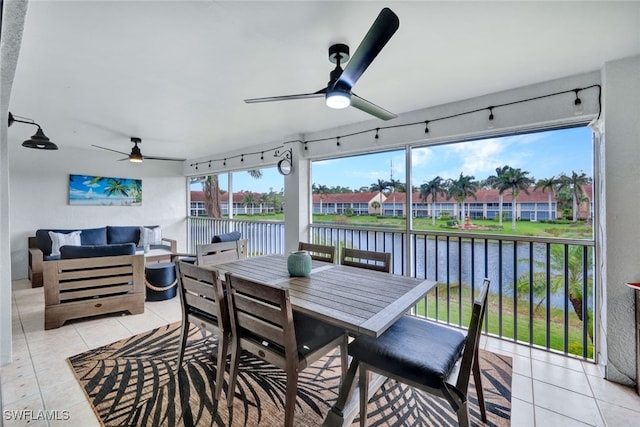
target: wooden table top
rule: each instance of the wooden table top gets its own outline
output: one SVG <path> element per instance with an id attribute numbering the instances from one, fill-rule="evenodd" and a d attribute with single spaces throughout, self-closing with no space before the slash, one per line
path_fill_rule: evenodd
<path id="1" fill-rule="evenodd" d="M 223 275 L 227 272 L 258 281 L 288 288 L 293 308 L 299 311 L 345 329 L 356 334 L 364 334 L 376 337 L 380 335 L 436 285 L 435 281 L 412 278 L 376 271 L 313 260 L 310 277 L 290 277 L 287 271 L 287 255 L 268 255 L 259 257 L 253 257 L 222 264 L 209 266 L 218 270 Z"/>

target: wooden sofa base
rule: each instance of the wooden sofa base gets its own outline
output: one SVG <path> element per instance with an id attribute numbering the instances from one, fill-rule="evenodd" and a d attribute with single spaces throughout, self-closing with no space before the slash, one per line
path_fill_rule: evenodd
<path id="1" fill-rule="evenodd" d="M 128 311 L 132 314 L 144 313 L 145 292 L 144 275 L 144 255 L 122 255 L 102 257 L 70 259 L 44 262 L 45 324 L 45 330 L 60 327 L 68 320 L 104 314 Z"/>
<path id="2" fill-rule="evenodd" d="M 97 298 L 90 300 L 50 306 L 45 306 L 45 322 L 44 329 L 47 330 L 61 327 L 66 321 L 81 318 L 105 314 L 121 312 L 128 312 L 131 314 L 140 314 L 144 313 L 144 308 L 145 294 L 133 294 L 131 295 L 126 295 L 102 298 Z"/>
<path id="3" fill-rule="evenodd" d="M 35 236 L 30 236 L 27 243 L 28 247 L 28 277 L 32 284 L 32 288 L 43 286 L 44 278 L 44 254 L 37 246 Z M 177 253 L 177 242 L 175 239 L 163 238 L 162 243 L 170 247 L 170 253 Z M 170 261 L 171 254 L 167 256 L 167 261 Z"/>

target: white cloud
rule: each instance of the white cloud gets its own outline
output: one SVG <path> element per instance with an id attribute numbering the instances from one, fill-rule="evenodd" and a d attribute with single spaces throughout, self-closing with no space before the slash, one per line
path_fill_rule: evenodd
<path id="1" fill-rule="evenodd" d="M 83 184 L 84 186 L 89 187 L 96 188 L 100 186 L 98 183 L 93 183 L 89 180 L 87 180 L 83 182 Z"/>
<path id="2" fill-rule="evenodd" d="M 433 149 L 429 147 L 421 147 L 412 150 L 411 156 L 412 166 L 415 170 L 415 168 L 425 167 L 429 165 L 432 161 L 434 157 Z"/>

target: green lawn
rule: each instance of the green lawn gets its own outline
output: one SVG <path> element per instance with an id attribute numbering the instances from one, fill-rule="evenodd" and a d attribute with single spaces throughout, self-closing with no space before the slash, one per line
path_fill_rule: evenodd
<path id="1" fill-rule="evenodd" d="M 550 224 L 526 221 L 517 221 L 515 230 L 511 230 L 511 220 L 504 221 L 502 229 L 495 229 L 500 227 L 496 220 L 474 220 L 470 223 L 479 226 L 490 227 L 490 230 L 480 229 L 461 230 L 447 227 L 447 223 L 452 220 L 436 219 L 436 227 L 432 225 L 431 218 L 414 218 L 413 225 L 414 230 L 462 231 L 473 233 L 504 235 L 571 238 L 584 239 L 592 239 L 593 235 L 592 225 L 583 221 L 566 224 Z M 313 214 L 313 222 L 317 224 L 333 224 L 370 227 L 385 227 L 395 229 L 405 229 L 405 219 L 401 217 L 383 217 L 372 215 L 353 216 L 337 215 Z M 264 214 L 262 215 L 234 215 L 235 219 L 243 220 L 268 221 L 284 221 L 284 214 Z"/>
<path id="2" fill-rule="evenodd" d="M 518 341 L 529 342 L 546 348 L 547 332 L 546 312 L 543 307 L 533 314 L 533 338 L 529 333 L 529 307 L 526 301 L 519 304 L 517 316 L 514 317 L 514 306 L 512 298 L 503 297 L 502 304 L 502 319 L 500 319 L 499 297 L 495 294 L 489 294 L 486 318 L 489 333 L 513 339 L 515 328 L 513 320 L 517 321 Z M 427 297 L 428 317 L 453 324 L 466 326 L 470 323 L 471 307 L 471 292 L 469 287 L 451 287 L 450 292 L 449 306 L 447 308 L 447 294 L 445 285 L 438 285 L 438 298 L 435 298 L 436 290 L 431 291 Z M 563 311 L 559 309 L 551 309 L 549 325 L 549 348 L 564 352 L 564 342 Z M 582 341 L 582 323 L 570 308 L 568 331 L 568 353 L 582 357 L 583 352 Z M 425 316 L 425 301 L 423 300 L 415 306 L 415 315 Z M 593 358 L 593 345 L 589 344 L 587 350 L 587 358 Z M 460 320 L 460 297 L 462 301 L 462 324 Z"/>

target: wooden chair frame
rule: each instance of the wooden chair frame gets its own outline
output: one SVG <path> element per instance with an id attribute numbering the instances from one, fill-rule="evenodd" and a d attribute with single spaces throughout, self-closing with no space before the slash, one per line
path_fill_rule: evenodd
<path id="1" fill-rule="evenodd" d="M 390 273 L 391 271 L 391 253 L 369 251 L 351 248 L 343 248 L 341 252 L 341 264 L 351 266 Z"/>
<path id="2" fill-rule="evenodd" d="M 246 350 L 268 362 L 286 371 L 285 414 L 284 425 L 288 427 L 293 425 L 299 372 L 328 353 L 337 346 L 341 347 L 343 379 L 346 372 L 346 365 L 344 361 L 347 357 L 346 334 L 330 341 L 301 358 L 298 351 L 292 310 L 288 290 L 247 279 L 227 273 L 226 278 L 229 300 L 229 307 L 233 340 L 229 387 L 227 394 L 228 407 L 232 407 L 241 351 Z M 276 345 L 264 345 L 261 340 L 266 340 Z M 241 331 L 251 331 L 251 336 L 242 333 Z"/>
<path id="3" fill-rule="evenodd" d="M 377 367 L 354 359 L 353 363 L 357 363 L 359 368 L 359 390 L 368 390 L 369 384 L 369 372 L 376 372 L 386 377 L 391 378 L 415 388 L 446 399 L 456 413 L 461 427 L 469 427 L 469 419 L 467 393 L 471 372 L 473 372 L 482 420 L 486 423 L 486 408 L 482 389 L 481 374 L 478 358 L 480 335 L 488 298 L 489 279 L 485 279 L 479 295 L 474 302 L 472 314 L 464 349 L 459 363 L 459 369 L 454 369 L 449 378 L 437 388 L 428 387 L 409 378 L 399 376 Z M 367 413 L 368 397 L 367 393 L 360 393 L 360 426 L 364 427 L 367 423 Z"/>
<path id="4" fill-rule="evenodd" d="M 248 240 L 242 238 L 242 240 L 214 243 L 201 245 L 197 245 L 196 250 L 197 265 L 214 265 L 237 260 L 242 259 L 247 257 L 247 248 Z"/>
<path id="5" fill-rule="evenodd" d="M 217 368 L 215 389 L 215 398 L 219 399 L 222 389 L 227 356 L 230 350 L 231 332 L 229 313 L 220 278 L 217 271 L 203 268 L 186 262 L 178 261 L 176 267 L 178 282 L 178 288 L 182 310 L 182 323 L 179 348 L 176 369 L 181 367 L 184 355 L 190 322 L 217 335 L 218 339 Z"/>
<path id="6" fill-rule="evenodd" d="M 308 251 L 312 259 L 331 263 L 335 263 L 336 253 L 336 248 L 333 246 L 316 244 L 303 242 L 299 242 L 298 250 L 303 250 Z"/>

